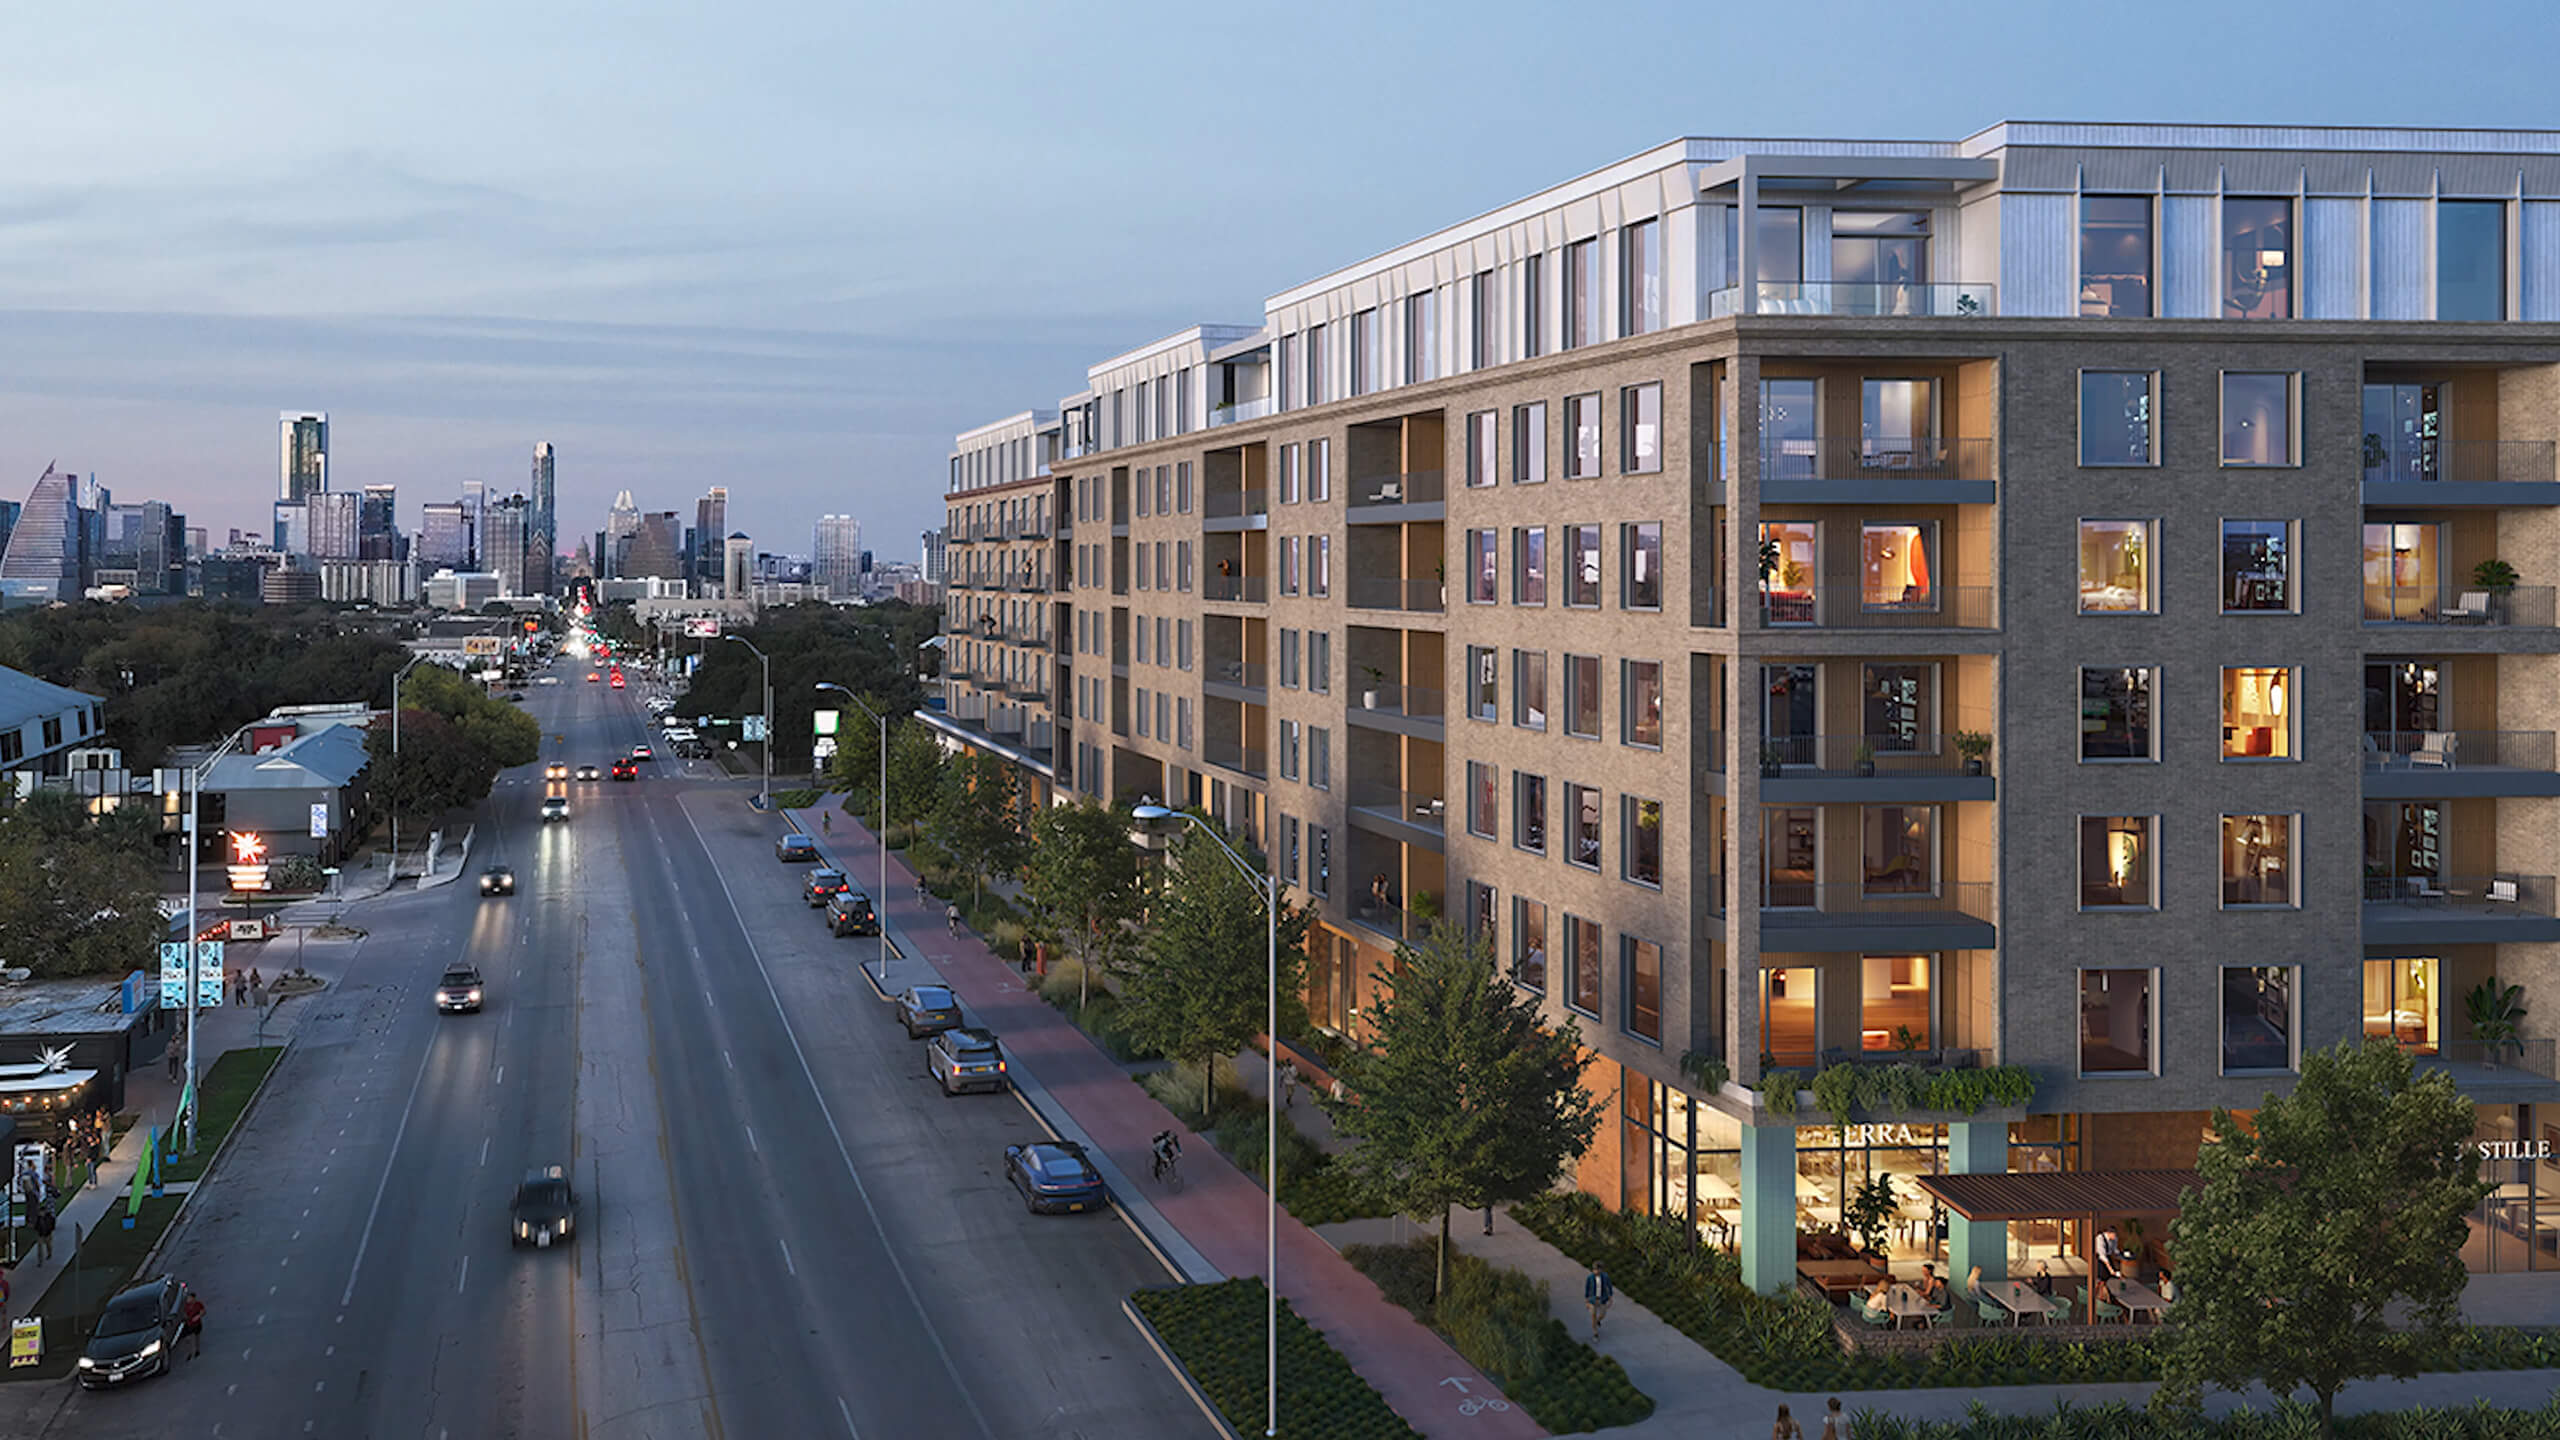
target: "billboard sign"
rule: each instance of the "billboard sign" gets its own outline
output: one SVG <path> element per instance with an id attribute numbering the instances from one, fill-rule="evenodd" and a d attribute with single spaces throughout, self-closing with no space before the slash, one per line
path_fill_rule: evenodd
<path id="1" fill-rule="evenodd" d="M 744 728 L 742 738 L 751 742 L 765 740 L 767 733 L 767 717 L 760 715 L 743 716 L 742 724 Z"/>
<path id="2" fill-rule="evenodd" d="M 463 638 L 463 653 L 468 656 L 498 656 L 503 654 L 505 642 L 503 637 L 495 635 L 474 635 Z"/>
<path id="3" fill-rule="evenodd" d="M 719 617 L 686 617 L 683 621 L 683 633 L 686 638 L 706 639 L 719 637 L 721 633 L 721 622 Z"/>
<path id="4" fill-rule="evenodd" d="M 219 1007 L 223 1001 L 224 942 L 199 940 L 196 944 L 198 1008 Z M 183 1009 L 187 1004 L 185 942 L 164 942 L 159 946 L 161 966 L 160 1005 L 167 1009 Z"/>
<path id="5" fill-rule="evenodd" d="M 310 819 L 310 835 L 314 838 L 326 838 L 329 833 L 329 805 L 324 802 L 316 802 L 309 805 Z"/>

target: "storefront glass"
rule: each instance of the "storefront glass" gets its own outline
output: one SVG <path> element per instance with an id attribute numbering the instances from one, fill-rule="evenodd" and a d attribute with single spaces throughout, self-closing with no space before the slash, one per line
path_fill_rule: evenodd
<path id="1" fill-rule="evenodd" d="M 2495 1188 L 2470 1215 L 2463 1255 L 2466 1268 L 2477 1274 L 2560 1270 L 2560 1105 L 2483 1105 L 2478 1107 L 2473 1143 L 2481 1155 L 2480 1179 Z"/>

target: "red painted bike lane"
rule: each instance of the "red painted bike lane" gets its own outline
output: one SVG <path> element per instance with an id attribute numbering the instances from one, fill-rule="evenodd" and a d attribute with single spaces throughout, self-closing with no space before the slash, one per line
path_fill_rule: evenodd
<path id="1" fill-rule="evenodd" d="M 1153 1134 L 1170 1127 L 1184 1136 L 1185 1182 L 1179 1192 L 1156 1187 L 1148 1197 L 1163 1217 L 1224 1274 L 1259 1277 L 1266 1269 L 1264 1192 L 1154 1099 L 1074 1024 L 1030 990 L 1020 970 L 993 954 L 974 933 L 949 934 L 942 902 L 919 897 L 913 874 L 891 853 L 889 897 L 878 897 L 890 922 L 915 952 L 906 958 L 930 963 L 979 1019 L 997 1031 L 1015 1062 L 1027 1068 L 1121 1170 L 1131 1178 L 1148 1173 Z M 1519 1407 L 1461 1413 L 1462 1402 L 1499 1396 L 1489 1380 L 1284 1210 L 1278 1222 L 1279 1291 L 1409 1423 L 1426 1436 L 1498 1440 L 1547 1434 Z M 843 837 L 805 823 L 837 867 L 854 876 L 878 876 L 879 854 L 868 831 L 849 816 Z"/>

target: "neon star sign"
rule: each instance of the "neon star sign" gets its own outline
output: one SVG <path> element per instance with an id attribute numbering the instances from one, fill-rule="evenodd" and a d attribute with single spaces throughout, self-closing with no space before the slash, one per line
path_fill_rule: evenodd
<path id="1" fill-rule="evenodd" d="M 267 853 L 263 837 L 253 832 L 231 832 L 230 837 L 234 863 L 245 865 L 263 862 Z"/>

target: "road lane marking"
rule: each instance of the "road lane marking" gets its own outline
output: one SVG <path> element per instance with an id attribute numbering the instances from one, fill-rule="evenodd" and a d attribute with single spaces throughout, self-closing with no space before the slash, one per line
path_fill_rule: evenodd
<path id="1" fill-rule="evenodd" d="M 497 1067 L 496 1074 L 496 1083 L 502 1085 L 503 1081 L 505 1067 L 503 1063 Z M 180 977 L 183 981 L 183 972 Z"/>
<path id="2" fill-rule="evenodd" d="M 469 1258 L 466 1254 L 461 1260 L 460 1269 L 457 1281 L 457 1293 L 462 1293 L 467 1285 L 468 1262 Z M 181 972 L 181 979 L 185 978 Z"/>
<path id="3" fill-rule="evenodd" d="M 729 1051 L 724 1048 L 722 1052 L 724 1063 L 730 1069 L 734 1071 L 735 1067 Z M 183 972 L 180 977 L 183 981 Z"/>
<path id="4" fill-rule="evenodd" d="M 352 1296 L 381 1204 L 405 1134 L 405 1128 L 434 1052 L 433 1040 L 425 1049 L 407 1102 L 404 1107 L 367 1220 L 360 1237 L 341 1302 L 342 1309 L 352 1303 Z"/>
<path id="5" fill-rule="evenodd" d="M 781 1237 L 777 1236 L 777 1242 L 786 1265 L 786 1270 L 796 1278 L 796 1265 L 793 1261 L 786 1242 Z M 183 971 L 180 977 L 183 981 Z"/>
<path id="6" fill-rule="evenodd" d="M 843 1397 L 839 1394 L 838 1399 L 839 1409 L 847 1428 L 848 1433 L 856 1440 L 860 1440 L 860 1432 L 854 1421 L 847 1404 Z M 183 981 L 183 972 L 180 977 Z"/>
<path id="7" fill-rule="evenodd" d="M 491 1137 L 485 1137 L 479 1159 L 479 1166 L 485 1167 L 489 1153 L 491 1141 Z"/>
<path id="8" fill-rule="evenodd" d="M 760 1152 L 760 1148 L 757 1144 L 752 1127 L 741 1125 L 752 1151 Z M 183 979 L 183 972 L 180 978 Z"/>

